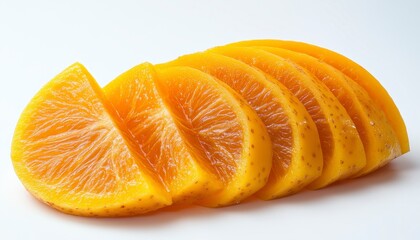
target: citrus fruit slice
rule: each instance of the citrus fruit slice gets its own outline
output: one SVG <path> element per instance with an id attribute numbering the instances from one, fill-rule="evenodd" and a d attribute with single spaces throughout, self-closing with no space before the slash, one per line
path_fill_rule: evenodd
<path id="1" fill-rule="evenodd" d="M 391 97 L 383 86 L 379 82 L 379 81 L 366 70 L 358 64 L 346 57 L 340 54 L 327 49 L 306 43 L 292 41 L 272 40 L 252 40 L 230 44 L 237 46 L 267 46 L 283 48 L 307 54 L 323 61 L 341 71 L 365 89 L 374 103 L 382 109 L 390 124 L 394 130 L 398 137 L 401 148 L 402 154 L 409 151 L 409 141 L 406 127 L 402 117 L 399 111 Z"/>
<path id="2" fill-rule="evenodd" d="M 401 154 L 400 146 L 397 137 L 382 111 L 371 99 L 363 88 L 336 69 L 329 65 L 315 58 L 308 55 L 284 49 L 268 47 L 260 47 L 260 48 L 290 60 L 305 68 L 325 84 L 337 98 L 349 114 L 356 126 L 364 146 L 367 162 L 366 166 L 356 174 L 359 176 L 370 172 L 384 165 Z M 353 154 L 349 151 L 349 155 Z"/>
<path id="3" fill-rule="evenodd" d="M 104 89 L 105 94 L 109 101 L 113 103 L 125 125 L 133 135 L 141 151 L 139 153 L 150 162 L 156 172 L 161 178 L 170 192 L 174 203 L 186 203 L 191 202 L 213 193 L 221 189 L 222 185 L 217 176 L 208 169 L 201 159 L 197 158 L 185 142 L 175 123 L 175 121 L 161 97 L 156 86 L 156 76 L 155 71 L 152 65 L 148 63 L 144 63 L 135 67 L 124 73 L 107 85 Z"/>
<path id="4" fill-rule="evenodd" d="M 223 181 L 224 187 L 220 192 L 209 196 L 198 203 L 202 205 L 212 207 L 224 206 L 238 203 L 256 192 L 266 184 L 272 166 L 272 145 L 268 134 L 258 115 L 252 110 L 240 96 L 209 75 L 195 69 L 187 67 L 157 67 L 157 86 L 164 101 L 170 110 L 175 122 L 182 133 L 187 143 L 208 166 Z"/>
<path id="5" fill-rule="evenodd" d="M 273 147 L 272 169 L 267 184 L 257 193 L 258 197 L 266 200 L 280 197 L 297 192 L 321 175 L 323 160 L 317 129 L 309 114 L 301 103 L 282 85 L 274 79 L 270 81 L 268 76 L 240 61 L 224 56 L 208 52 L 203 52 L 180 57 L 174 61 L 164 64 L 166 66 L 189 66 L 210 74 L 226 84 L 242 96 L 259 116 L 265 125 L 272 141 Z"/>
<path id="6" fill-rule="evenodd" d="M 118 121 L 114 109 L 105 99 L 101 90 L 93 78 L 81 64 L 74 64 L 62 72 L 42 88 L 31 101 L 23 112 L 17 125 L 13 140 L 11 153 L 15 171 L 26 188 L 37 198 L 49 205 L 61 211 L 72 214 L 88 216 L 123 216 L 140 214 L 160 208 L 171 203 L 170 197 L 146 161 L 138 156 L 136 145 L 132 144 L 132 140 L 129 133 L 125 131 Z"/>
<path id="7" fill-rule="evenodd" d="M 248 47 L 221 47 L 210 50 L 239 60 L 258 68 L 271 75 L 288 88 L 304 105 L 314 121 L 317 127 L 321 143 L 324 161 L 323 172 L 319 178 L 308 186 L 315 189 L 323 187 L 338 180 L 344 179 L 354 174 L 366 165 L 366 161 L 363 146 L 354 124 L 343 107 L 335 97 L 323 83 L 312 77 L 308 72 L 294 64 L 274 54 L 261 50 Z M 349 150 L 354 154 L 348 155 Z"/>

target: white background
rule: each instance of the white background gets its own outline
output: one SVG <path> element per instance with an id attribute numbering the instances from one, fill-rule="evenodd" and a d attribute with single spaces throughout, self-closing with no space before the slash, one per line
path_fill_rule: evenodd
<path id="1" fill-rule="evenodd" d="M 0 1 L 0 239 L 239 239 L 420 239 L 420 126 L 419 106 L 420 34 L 420 4 L 415 1 L 308 1 L 172 1 L 64 1 Z M 14 173 L 9 155 L 13 132 L 20 113 L 33 95 L 50 79 L 75 61 L 83 62 L 102 86 L 125 70 L 144 61 L 156 63 L 172 59 L 180 55 L 235 41 L 258 38 L 292 39 L 320 45 L 337 51 L 355 60 L 375 75 L 391 94 L 405 119 L 411 140 L 412 151 L 378 172 L 366 177 L 332 186 L 323 190 L 301 193 L 291 197 L 268 202 L 256 201 L 222 209 L 209 209 L 197 207 L 142 217 L 119 219 L 91 219 L 64 215 L 39 203 L 26 192 Z"/>

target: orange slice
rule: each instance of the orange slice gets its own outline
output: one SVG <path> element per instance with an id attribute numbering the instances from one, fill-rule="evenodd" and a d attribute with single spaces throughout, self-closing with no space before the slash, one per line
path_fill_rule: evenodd
<path id="1" fill-rule="evenodd" d="M 275 78 L 289 89 L 304 105 L 314 121 L 317 127 L 321 143 L 324 161 L 323 174 L 308 187 L 312 188 L 320 188 L 339 180 L 344 179 L 354 174 L 364 167 L 366 162 L 363 146 L 355 126 L 342 105 L 323 83 L 312 77 L 308 72 L 294 64 L 278 56 L 262 50 L 244 47 L 221 47 L 210 50 L 239 60 L 258 68 Z M 347 154 L 350 152 L 354 153 L 351 155 Z"/>
<path id="2" fill-rule="evenodd" d="M 258 115 L 250 108 L 240 96 L 209 75 L 195 69 L 187 67 L 158 67 L 157 72 L 157 85 L 160 93 L 165 103 L 169 108 L 177 126 L 182 133 L 186 142 L 207 165 L 223 181 L 224 187 L 220 192 L 209 196 L 199 203 L 205 206 L 214 207 L 235 204 L 252 195 L 266 184 L 272 166 L 272 145 L 268 134 Z"/>
<path id="3" fill-rule="evenodd" d="M 81 216 L 112 217 L 139 215 L 174 204 L 197 204 L 209 207 L 220 207 L 236 204 L 254 195 L 265 200 L 277 198 L 292 194 L 305 188 L 316 189 L 324 187 L 337 181 L 370 173 L 410 149 L 405 125 L 397 108 L 385 89 L 366 70 L 347 58 L 329 50 L 303 43 L 277 40 L 256 40 L 240 42 L 181 57 L 171 62 L 154 66 L 148 63 L 140 64 L 119 76 L 102 90 L 84 67 L 77 63 L 69 67 L 46 84 L 35 96 L 24 110 L 18 122 L 12 142 L 11 157 L 16 174 L 29 192 L 44 203 L 62 212 Z"/>
<path id="4" fill-rule="evenodd" d="M 156 74 L 152 65 L 145 63 L 135 67 L 124 73 L 107 85 L 104 89 L 105 94 L 109 101 L 113 103 L 124 123 L 136 139 L 138 145 L 141 150 L 139 154 L 150 162 L 157 174 L 161 177 L 167 188 L 170 192 L 175 203 L 186 203 L 191 202 L 213 193 L 221 189 L 222 185 L 217 176 L 208 169 L 201 159 L 196 157 L 194 152 L 185 144 L 182 134 L 176 125 L 175 121 L 159 93 L 156 84 Z"/>
<path id="5" fill-rule="evenodd" d="M 369 95 L 372 100 L 384 113 L 397 136 L 401 147 L 402 155 L 410 150 L 409 141 L 406 126 L 399 111 L 391 97 L 382 85 L 366 70 L 358 64 L 342 55 L 327 49 L 306 43 L 290 41 L 274 40 L 252 40 L 230 44 L 236 46 L 264 46 L 277 47 L 307 54 L 323 61 L 341 71 L 362 87 Z"/>
<path id="6" fill-rule="evenodd" d="M 366 166 L 356 175 L 361 175 L 366 174 L 384 165 L 401 154 L 401 150 L 397 137 L 382 111 L 372 100 L 364 89 L 356 83 L 334 68 L 327 64 L 322 62 L 315 58 L 308 55 L 280 48 L 264 47 L 259 48 L 290 60 L 300 65 L 309 71 L 326 85 L 342 104 L 349 114 L 356 126 L 364 146 L 367 162 Z"/>
<path id="7" fill-rule="evenodd" d="M 267 184 L 257 193 L 258 197 L 266 200 L 281 197 L 299 191 L 321 175 L 323 160 L 317 129 L 309 114 L 301 103 L 282 85 L 274 79 L 269 80 L 263 73 L 237 60 L 217 54 L 206 52 L 182 56 L 174 61 L 164 64 L 164 66 L 189 66 L 210 74 L 226 84 L 242 96 L 259 116 L 265 125 L 273 144 L 273 166 Z"/>
<path id="8" fill-rule="evenodd" d="M 22 114 L 16 128 L 11 151 L 14 167 L 18 176 L 28 191 L 45 203 L 61 211 L 72 214 L 88 216 L 123 216 L 140 214 L 160 208 L 171 203 L 171 199 L 158 178 L 150 169 L 145 160 L 138 156 L 136 146 L 131 143 L 131 137 L 115 119 L 116 115 L 115 111 L 111 105 L 107 103 L 100 88 L 84 67 L 79 64 L 74 64 L 62 72 L 42 88 L 31 101 Z"/>

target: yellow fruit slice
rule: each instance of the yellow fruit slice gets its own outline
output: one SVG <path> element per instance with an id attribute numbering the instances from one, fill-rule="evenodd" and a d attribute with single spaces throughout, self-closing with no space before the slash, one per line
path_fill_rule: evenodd
<path id="1" fill-rule="evenodd" d="M 365 89 L 374 103 L 383 110 L 388 120 L 398 137 L 401 148 L 402 155 L 410 150 L 407 130 L 405 124 L 399 111 L 391 97 L 382 85 L 366 70 L 358 64 L 342 55 L 327 49 L 306 43 L 292 41 L 272 40 L 251 40 L 229 44 L 236 46 L 264 46 L 277 47 L 307 54 L 327 63 L 341 71 Z"/>
<path id="2" fill-rule="evenodd" d="M 347 111 L 355 124 L 364 146 L 367 162 L 366 166 L 356 175 L 361 175 L 366 174 L 384 165 L 401 154 L 400 146 L 397 137 L 382 111 L 371 99 L 363 88 L 336 69 L 327 64 L 322 62 L 315 58 L 308 55 L 280 48 L 264 47 L 259 48 L 290 60 L 305 68 L 325 84 L 337 98 Z"/>
<path id="3" fill-rule="evenodd" d="M 274 79 L 270 80 L 261 72 L 237 60 L 217 54 L 207 52 L 182 56 L 174 61 L 164 64 L 164 66 L 189 66 L 210 74 L 226 84 L 242 96 L 262 120 L 266 127 L 273 144 L 273 163 L 268 182 L 257 194 L 260 198 L 267 200 L 280 197 L 297 192 L 320 176 L 323 162 L 322 153 L 316 128 L 309 114 L 301 103 L 282 85 Z"/>
<path id="4" fill-rule="evenodd" d="M 115 217 L 139 215 L 175 204 L 197 204 L 209 207 L 220 207 L 236 204 L 254 195 L 266 200 L 287 196 L 305 188 L 318 189 L 340 180 L 368 174 L 409 150 L 409 142 L 404 122 L 391 97 L 375 78 L 358 64 L 335 52 L 305 43 L 276 40 L 255 40 L 234 43 L 202 52 L 183 56 L 171 62 L 155 66 L 148 63 L 140 64 L 119 76 L 102 90 L 84 67 L 77 63 L 67 68 L 44 86 L 35 96 L 24 110 L 18 122 L 12 142 L 11 157 L 16 174 L 30 193 L 49 206 L 68 214 L 96 217 Z"/>
<path id="5" fill-rule="evenodd" d="M 289 89 L 304 105 L 314 121 L 317 127 L 321 143 L 324 161 L 323 174 L 308 187 L 313 188 L 320 188 L 339 180 L 344 179 L 354 174 L 364 167 L 366 163 L 365 155 L 362 143 L 357 132 L 354 124 L 343 107 L 335 97 L 323 83 L 312 77 L 308 72 L 294 64 L 276 55 L 262 50 L 246 47 L 218 47 L 210 50 L 218 53 L 237 59 L 262 70 L 275 78 Z M 348 152 L 354 153 L 350 156 Z"/>
<path id="6" fill-rule="evenodd" d="M 269 136 L 263 124 L 255 112 L 240 97 L 209 75 L 195 69 L 187 67 L 158 67 L 157 72 L 157 86 L 164 101 L 176 121 L 175 122 L 190 146 L 214 171 L 224 183 L 224 188 L 219 192 L 204 199 L 200 204 L 211 207 L 224 206 L 237 203 L 250 196 L 266 184 L 271 168 L 272 148 Z"/>
<path id="7" fill-rule="evenodd" d="M 37 198 L 49 205 L 61 211 L 71 214 L 89 216 L 124 216 L 140 214 L 160 208 L 171 203 L 170 197 L 156 176 L 151 171 L 145 160 L 140 158 L 137 154 L 137 149 L 128 133 L 124 131 L 117 119 L 114 108 L 107 103 L 100 88 L 92 77 L 82 65 L 74 64 L 62 72 L 42 88 L 31 101 L 22 114 L 16 128 L 11 150 L 13 165 L 18 176 L 26 188 Z"/>
<path id="8" fill-rule="evenodd" d="M 124 73 L 107 85 L 104 89 L 105 94 L 109 101 L 113 103 L 124 123 L 133 135 L 137 142 L 141 150 L 139 154 L 150 162 L 156 172 L 162 179 L 172 196 L 174 203 L 186 203 L 195 201 L 203 197 L 214 193 L 222 188 L 222 184 L 218 179 L 206 166 L 201 159 L 194 156 L 194 152 L 186 145 L 182 136 L 175 123 L 175 121 L 161 97 L 156 86 L 156 75 L 153 66 L 148 63 L 144 63 L 135 67 Z"/>

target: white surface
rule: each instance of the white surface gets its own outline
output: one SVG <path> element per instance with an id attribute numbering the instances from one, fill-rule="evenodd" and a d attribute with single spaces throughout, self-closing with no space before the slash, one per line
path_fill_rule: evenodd
<path id="1" fill-rule="evenodd" d="M 223 239 L 262 239 L 266 238 L 301 239 L 420 239 L 420 149 L 419 82 L 420 46 L 420 4 L 415 1 L 325 1 L 254 1 L 170 1 L 163 3 L 156 1 L 114 1 L 66 1 L 60 4 L 56 1 L 0 1 L 0 207 L 0 239 Z M 208 209 L 197 207 L 143 217 L 124 219 L 90 219 L 64 215 L 42 205 L 27 193 L 13 172 L 9 150 L 14 128 L 21 111 L 41 86 L 67 66 L 76 61 L 83 62 L 102 86 L 125 70 L 143 61 L 157 62 L 169 60 L 179 55 L 234 41 L 258 38 L 273 38 L 298 40 L 320 45 L 337 51 L 355 60 L 374 74 L 389 91 L 404 116 L 410 135 L 412 152 L 396 160 L 389 166 L 369 176 L 313 192 L 304 192 L 291 197 L 268 202 L 257 201 L 222 209 Z"/>

